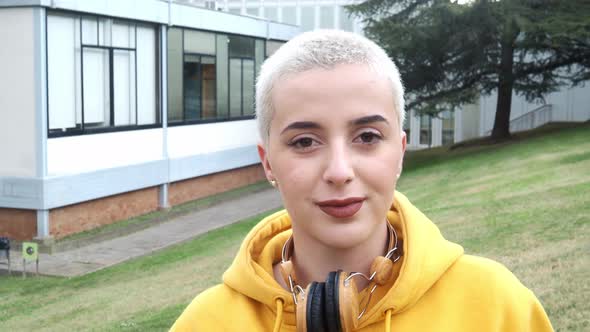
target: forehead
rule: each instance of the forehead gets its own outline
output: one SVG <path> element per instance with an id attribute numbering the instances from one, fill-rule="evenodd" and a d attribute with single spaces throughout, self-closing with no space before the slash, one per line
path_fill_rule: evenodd
<path id="1" fill-rule="evenodd" d="M 317 90 L 317 84 L 318 80 L 325 84 L 322 88 L 336 87 L 341 88 L 345 86 L 343 83 L 350 87 L 360 87 L 378 83 L 387 79 L 387 77 L 370 68 L 368 65 L 360 64 L 340 64 L 327 68 L 320 67 L 312 68 L 293 73 L 288 73 L 284 75 L 276 81 L 273 87 L 274 90 L 280 89 L 286 85 L 290 88 L 296 87 L 301 88 L 309 87 L 312 90 Z"/>
<path id="2" fill-rule="evenodd" d="M 391 81 L 384 75 L 379 74 L 365 65 L 351 64 L 342 64 L 329 69 L 321 68 L 316 68 L 293 74 L 286 75 L 277 81 L 273 88 L 272 98 L 274 113 L 273 118 L 285 118 L 319 116 L 328 114 L 333 117 L 346 116 L 351 113 L 381 112 L 385 115 L 395 117 L 393 90 Z"/>

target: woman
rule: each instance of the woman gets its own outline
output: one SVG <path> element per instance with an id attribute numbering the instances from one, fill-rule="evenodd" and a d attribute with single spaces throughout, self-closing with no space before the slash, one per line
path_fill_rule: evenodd
<path id="1" fill-rule="evenodd" d="M 397 68 L 380 47 L 363 37 L 341 31 L 317 31 L 303 34 L 286 43 L 263 65 L 257 84 L 257 111 L 261 140 L 258 149 L 267 178 L 280 192 L 286 209 L 264 219 L 248 235 L 233 263 L 223 276 L 223 283 L 198 295 L 172 327 L 173 331 L 352 331 L 552 331 L 551 325 L 543 309 L 533 294 L 500 264 L 482 258 L 464 255 L 461 247 L 445 240 L 434 224 L 394 188 L 401 173 L 407 137 L 401 128 L 405 117 L 403 89 Z"/>

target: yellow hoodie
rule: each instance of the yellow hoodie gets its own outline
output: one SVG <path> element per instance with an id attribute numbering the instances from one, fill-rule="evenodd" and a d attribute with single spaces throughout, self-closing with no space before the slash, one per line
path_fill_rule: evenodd
<path id="1" fill-rule="evenodd" d="M 444 239 L 435 225 L 400 193 L 396 191 L 394 203 L 388 215 L 388 219 L 403 240 L 404 257 L 396 263 L 396 276 L 389 285 L 378 287 L 364 316 L 360 319 L 358 331 L 520 331 L 552 331 L 552 327 L 542 307 L 532 292 L 522 285 L 513 274 L 500 264 L 487 259 L 463 254 L 463 248 Z M 253 228 L 244 241 L 235 260 L 223 276 L 223 284 L 212 287 L 196 297 L 177 320 L 170 331 L 295 331 L 295 308 L 291 294 L 280 286 L 274 279 L 272 265 L 280 261 L 282 246 L 291 233 L 289 215 L 284 211 L 280 211 L 266 218 Z M 367 289 L 361 295 L 366 296 Z"/>

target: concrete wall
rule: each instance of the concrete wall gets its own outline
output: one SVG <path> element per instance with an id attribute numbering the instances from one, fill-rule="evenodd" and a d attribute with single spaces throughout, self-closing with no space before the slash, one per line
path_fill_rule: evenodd
<path id="1" fill-rule="evenodd" d="M 95 199 L 84 199 L 72 204 L 64 205 L 60 204 L 48 209 L 48 235 L 56 239 L 62 238 L 66 236 L 142 215 L 159 209 L 160 186 L 154 186 L 121 193 L 113 194 L 106 193 Z M 265 179 L 262 167 L 258 164 L 226 171 L 174 182 L 169 185 L 169 202 L 172 206 L 258 182 Z M 7 208 L 0 208 L 0 236 L 7 236 L 12 239 L 23 240 L 30 240 L 38 235 L 38 213 L 34 210 Z M 80 185 L 70 186 L 70 190 L 75 192 L 79 190 Z M 54 196 L 61 196 L 58 191 Z M 88 190 L 92 190 L 92 186 L 88 186 Z"/>
<path id="2" fill-rule="evenodd" d="M 553 114 L 552 121 L 582 122 L 590 119 L 590 83 L 583 87 L 570 88 L 564 87 L 559 91 L 554 93 L 548 94 L 545 98 L 546 103 L 552 105 L 552 110 Z M 485 135 L 492 130 L 494 122 L 497 100 L 497 93 L 493 93 L 489 96 L 482 96 L 480 108 L 481 116 L 480 129 L 479 136 Z M 540 103 L 530 103 L 525 100 L 524 97 L 513 94 L 512 100 L 511 119 L 514 119 L 538 108 L 543 105 Z"/>
<path id="3" fill-rule="evenodd" d="M 87 172 L 149 162 L 162 159 L 163 139 L 163 129 L 151 129 L 75 136 L 52 138 L 47 141 L 48 175 L 54 176 Z"/>
<path id="4" fill-rule="evenodd" d="M 455 125 L 456 123 L 455 141 L 458 142 L 478 137 L 480 130 L 480 112 L 479 99 L 478 102 L 474 104 L 464 105 L 461 110 L 457 112 L 456 120 Z"/>
<path id="5" fill-rule="evenodd" d="M 181 26 L 214 31 L 247 35 L 272 39 L 288 40 L 300 31 L 298 27 L 285 25 L 256 18 L 240 16 L 214 10 L 183 5 L 173 2 L 170 6 L 167 0 L 115 0 L 108 1 L 74 0 L 0 0 L 0 6 L 42 6 L 54 9 L 60 9 L 72 11 L 146 21 L 155 23 L 168 24 L 172 26 Z"/>
<path id="6" fill-rule="evenodd" d="M 554 121 L 579 122 L 590 120 L 590 82 L 584 87 L 577 87 L 570 89 L 566 89 L 562 92 L 549 95 L 547 99 L 547 103 L 552 105 L 553 117 Z"/>
<path id="7" fill-rule="evenodd" d="M 171 158 L 176 158 L 199 154 L 203 154 L 238 148 L 250 146 L 254 149 L 254 147 L 258 142 L 258 135 L 255 120 L 246 120 L 242 121 L 234 121 L 204 124 L 168 127 L 168 153 Z"/>
<path id="8" fill-rule="evenodd" d="M 36 153 L 36 125 L 35 108 L 36 104 L 35 85 L 35 67 L 34 60 L 35 56 L 34 19 L 33 8 L 8 8 L 0 10 L 0 141 L 0 176 L 32 177 L 36 176 L 36 166 L 37 160 Z"/>

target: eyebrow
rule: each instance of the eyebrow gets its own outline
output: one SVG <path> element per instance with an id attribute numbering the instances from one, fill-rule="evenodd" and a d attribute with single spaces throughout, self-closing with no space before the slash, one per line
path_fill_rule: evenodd
<path id="1" fill-rule="evenodd" d="M 357 126 L 364 125 L 377 122 L 382 122 L 389 123 L 383 116 L 379 115 L 369 115 L 371 116 L 366 116 L 350 121 L 349 124 L 351 126 Z M 298 121 L 290 124 L 284 128 L 281 132 L 281 134 L 289 130 L 300 129 L 318 129 L 322 127 L 318 123 L 310 121 Z"/>
<path id="2" fill-rule="evenodd" d="M 354 120 L 353 120 L 349 123 L 353 126 L 355 126 L 364 125 L 377 122 L 384 122 L 388 124 L 390 123 L 382 116 L 380 115 L 371 115 L 369 116 L 361 117 L 361 118 Z"/>
<path id="3" fill-rule="evenodd" d="M 309 121 L 300 121 L 298 122 L 294 122 L 290 124 L 282 130 L 281 134 L 289 130 L 298 129 L 317 129 L 321 126 L 317 123 Z"/>

